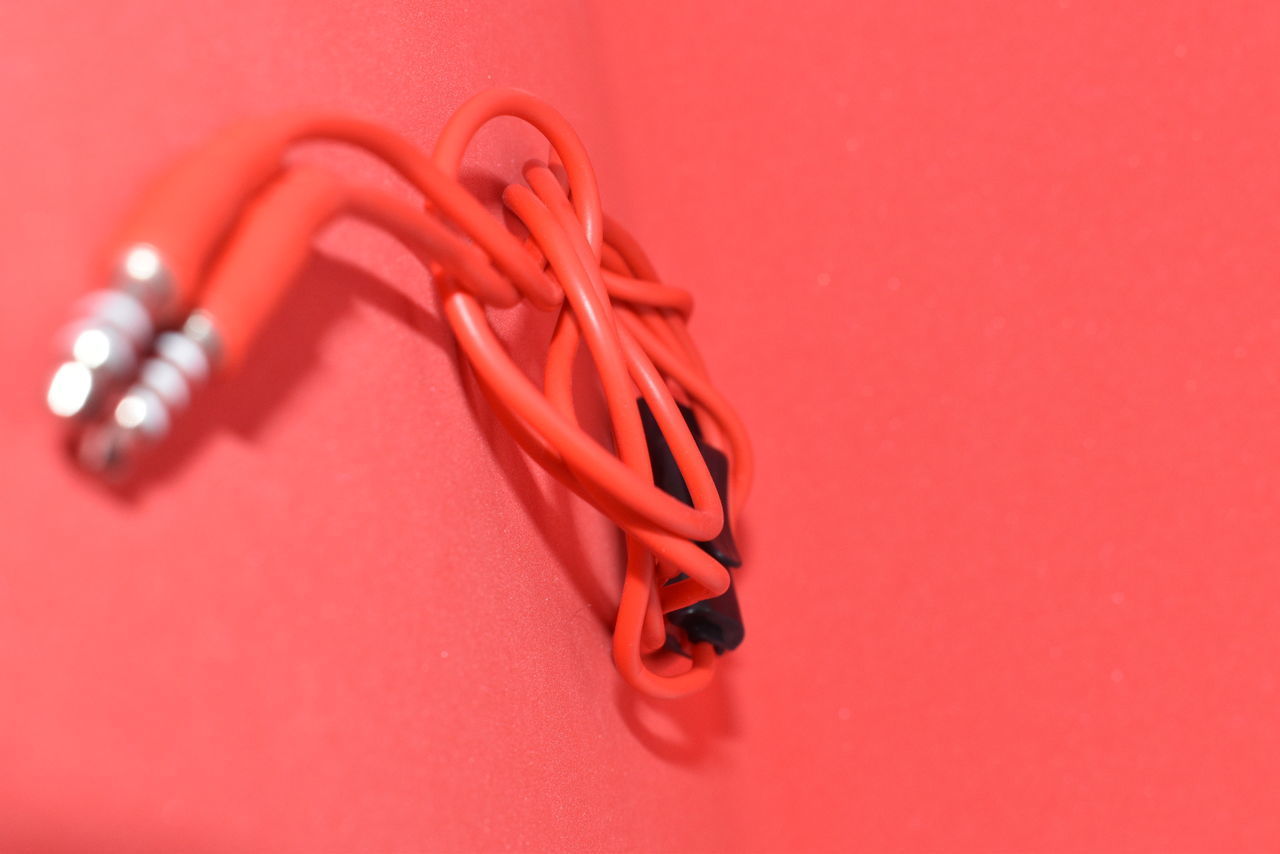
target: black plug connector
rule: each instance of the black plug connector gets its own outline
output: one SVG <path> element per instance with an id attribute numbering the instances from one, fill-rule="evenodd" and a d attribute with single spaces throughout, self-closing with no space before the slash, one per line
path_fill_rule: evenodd
<path id="1" fill-rule="evenodd" d="M 691 641 L 711 643 L 718 654 L 737 648 L 744 639 L 745 633 L 740 609 L 732 576 L 732 569 L 742 565 L 741 557 L 734 538 L 729 517 L 729 460 L 722 451 L 706 443 L 695 414 L 691 408 L 680 404 L 680 410 L 696 442 L 716 486 L 725 512 L 725 525 L 713 540 L 695 542 L 730 571 L 731 579 L 729 588 L 721 595 L 698 602 L 668 614 L 666 618 L 684 631 Z M 638 403 L 646 438 L 655 485 L 670 495 L 692 507 L 692 498 L 674 457 L 650 408 L 641 398 Z M 667 583 L 683 580 L 688 577 L 681 574 Z M 679 649 L 679 643 L 669 643 L 669 647 Z"/>

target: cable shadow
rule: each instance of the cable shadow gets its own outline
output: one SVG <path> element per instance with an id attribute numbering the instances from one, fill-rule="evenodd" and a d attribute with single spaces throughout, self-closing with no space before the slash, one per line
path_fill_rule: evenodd
<path id="1" fill-rule="evenodd" d="M 605 634 L 610 633 L 616 605 L 595 567 L 621 566 L 616 555 L 589 554 L 578 524 L 573 523 L 576 498 L 567 488 L 545 476 L 535 473 L 534 465 L 492 412 L 475 377 L 460 359 L 454 363 L 478 429 L 509 486 L 525 511 L 539 523 L 534 526 L 544 544 L 564 569 L 571 584 Z M 529 374 L 540 362 L 555 316 L 522 309 L 516 328 L 503 335 L 516 362 Z M 584 400 L 578 395 L 577 412 L 587 432 L 597 433 L 603 417 L 603 404 L 596 400 Z M 592 376 L 580 359 L 575 368 L 575 390 L 580 391 L 593 383 Z"/>
<path id="2" fill-rule="evenodd" d="M 92 476 L 91 482 L 127 504 L 136 504 L 153 486 L 176 475 L 212 435 L 227 429 L 248 440 L 256 437 L 301 385 L 300 381 L 316 363 L 321 330 L 329 327 L 359 299 L 415 330 L 448 353 L 455 353 L 451 335 L 441 317 L 436 290 L 429 288 L 437 313 L 427 312 L 415 299 L 347 261 L 314 252 L 294 287 L 289 288 L 265 332 L 257 337 L 246 365 L 228 382 L 215 382 L 197 392 L 189 409 L 181 414 L 175 430 L 157 447 L 149 450 L 123 478 L 111 482 Z M 492 171 L 471 168 L 462 170 L 458 180 L 490 209 L 508 216 L 500 197 L 507 182 Z M 74 458 L 75 433 L 63 437 L 70 457 Z"/>
<path id="3" fill-rule="evenodd" d="M 657 758 L 669 764 L 685 767 L 697 767 L 713 760 L 724 743 L 733 739 L 740 731 L 730 690 L 732 679 L 726 671 L 732 671 L 731 657 L 722 657 L 717 663 L 719 672 L 708 687 L 697 694 L 674 700 L 655 699 L 639 693 L 626 684 L 619 682 L 615 696 L 615 705 L 624 724 L 641 745 Z"/>
<path id="4" fill-rule="evenodd" d="M 214 435 L 228 430 L 252 442 L 288 404 L 318 360 L 323 330 L 332 327 L 358 300 L 405 324 L 442 349 L 452 351 L 451 338 L 441 319 L 427 311 L 407 295 L 347 261 L 316 254 L 299 277 L 299 286 L 289 289 L 279 309 L 257 341 L 243 369 L 225 382 L 215 381 L 195 395 L 191 407 L 180 416 L 172 433 L 142 458 L 123 481 L 105 483 L 98 478 L 90 478 L 118 498 L 129 503 L 139 502 L 152 487 L 177 475 Z"/>
<path id="5" fill-rule="evenodd" d="M 225 382 L 215 382 L 195 396 L 169 436 L 142 458 L 126 480 L 108 483 L 94 476 L 86 479 L 126 505 L 137 507 L 154 487 L 180 474 L 213 437 L 227 430 L 251 442 L 282 412 L 317 363 L 324 330 L 330 328 L 358 302 L 370 305 L 419 334 L 451 356 L 454 369 L 466 392 L 472 417 L 505 478 L 525 510 L 538 522 L 534 527 L 566 573 L 575 590 L 605 630 L 614 616 L 612 598 L 593 569 L 610 561 L 588 553 L 571 510 L 576 497 L 556 482 L 542 487 L 532 465 L 489 408 L 471 372 L 458 357 L 452 334 L 443 320 L 437 290 L 427 288 L 432 303 L 429 307 L 359 267 L 335 257 L 315 254 L 254 346 L 245 367 Z M 539 370 L 555 314 L 533 311 L 526 305 L 498 314 L 498 325 L 515 361 L 529 373 Z M 600 421 L 602 408 L 585 401 L 580 408 L 585 422 Z M 591 376 L 579 366 L 578 387 L 590 386 Z"/>

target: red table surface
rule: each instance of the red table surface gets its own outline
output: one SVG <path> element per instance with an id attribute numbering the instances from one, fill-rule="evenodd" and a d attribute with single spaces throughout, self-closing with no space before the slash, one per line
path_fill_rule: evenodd
<path id="1" fill-rule="evenodd" d="M 1274 851 L 1280 848 L 1280 529 L 1280 158 L 1280 8 L 1273 4 L 594 3 L 154 2 L 30 3 L 6 8 L 0 28 L 0 234 L 0 448 L 0 850 L 238 851 L 603 850 L 670 851 Z M 119 496 L 74 473 L 41 406 L 51 336 L 89 280 L 96 250 L 149 175 L 219 125 L 242 115 L 301 105 L 328 105 L 386 121 L 426 144 L 465 96 L 492 84 L 520 85 L 551 100 L 581 128 L 602 177 L 606 205 L 644 240 L 666 278 L 696 292 L 695 332 L 722 387 L 740 407 L 759 451 L 759 486 L 745 517 L 741 590 L 749 638 L 707 693 L 670 704 L 637 699 L 611 669 L 606 629 L 619 576 L 617 536 L 606 523 L 529 469 L 462 378 L 423 274 L 391 243 L 354 226 L 337 227 L 243 373 L 207 394 L 139 487 Z M 509 177 L 542 146 L 507 123 L 485 134 L 471 166 Z M 500 321 L 523 357 L 536 355 L 549 326 L 521 310 Z M 349 156 L 317 151 L 380 183 L 391 179 Z"/>

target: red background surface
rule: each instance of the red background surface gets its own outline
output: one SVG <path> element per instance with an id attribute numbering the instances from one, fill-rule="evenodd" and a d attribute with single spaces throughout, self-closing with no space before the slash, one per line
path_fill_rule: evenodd
<path id="1" fill-rule="evenodd" d="M 1280 243 L 1280 11 L 1272 4 L 587 3 L 157 2 L 25 4 L 6 9 L 0 29 L 0 235 L 0 503 L 0 850 L 412 851 L 473 850 L 1273 851 L 1280 847 L 1279 688 Z M 618 567 L 615 534 L 526 467 L 485 411 L 474 411 L 420 271 L 389 242 L 340 226 L 243 374 L 208 395 L 138 489 L 114 496 L 73 472 L 40 405 L 50 337 L 87 281 L 95 250 L 149 174 L 214 128 L 245 113 L 317 103 L 381 119 L 427 143 L 462 98 L 489 84 L 521 85 L 556 103 L 581 129 L 601 171 L 607 205 L 645 240 L 666 277 L 697 292 L 695 331 L 724 389 L 738 402 L 759 447 L 759 490 L 747 514 L 742 594 L 750 638 L 710 692 L 673 704 L 632 697 L 610 668 L 606 630 Z M 542 148 L 516 127 L 494 127 L 471 163 L 505 177 Z M 520 352 L 536 353 L 547 324 L 518 312 L 502 322 Z"/>

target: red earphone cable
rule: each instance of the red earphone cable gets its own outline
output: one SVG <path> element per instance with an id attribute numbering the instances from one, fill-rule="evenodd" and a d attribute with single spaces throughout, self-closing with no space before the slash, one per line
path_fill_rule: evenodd
<path id="1" fill-rule="evenodd" d="M 626 534 L 626 569 L 613 637 L 613 659 L 627 682 L 652 696 L 677 697 L 703 687 L 712 675 L 717 654 L 710 643 L 684 640 L 691 663 L 675 673 L 665 614 L 724 593 L 731 583 L 726 567 L 696 544 L 713 539 L 744 507 L 752 480 L 752 456 L 745 429 L 727 401 L 715 390 L 686 325 L 693 303 L 688 293 L 664 284 L 635 240 L 603 213 L 597 182 L 581 140 L 558 112 L 523 91 L 492 90 L 467 101 L 446 124 L 430 157 L 378 124 L 325 115 L 295 114 L 242 125 L 225 133 L 181 167 L 125 231 L 130 239 L 172 249 L 178 310 L 195 310 L 217 328 L 223 365 L 233 368 L 303 265 L 315 234 L 338 216 L 355 216 L 393 234 L 428 265 L 441 296 L 444 315 L 494 412 L 521 447 L 556 479 L 614 521 Z M 530 233 L 526 240 L 513 234 L 455 179 L 468 146 L 480 127 L 500 115 L 523 118 L 548 139 L 568 187 L 547 164 L 531 164 L 503 193 L 503 202 Z M 426 197 L 423 211 L 385 193 L 346 184 L 314 166 L 283 166 L 281 156 L 292 143 L 318 137 L 357 145 L 388 162 Z M 539 390 L 514 363 L 488 323 L 485 306 L 510 306 L 523 299 L 541 310 L 559 310 Z M 600 377 L 617 456 L 580 428 L 574 409 L 572 381 L 574 356 L 585 344 Z M 653 414 L 692 498 L 692 507 L 655 486 L 638 396 Z M 710 443 L 723 448 L 732 467 L 726 508 L 680 405 L 692 407 Z M 174 223 L 162 210 L 180 200 L 189 208 L 194 193 L 208 203 Z"/>

